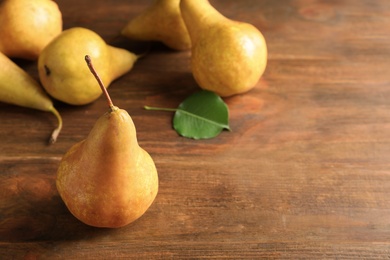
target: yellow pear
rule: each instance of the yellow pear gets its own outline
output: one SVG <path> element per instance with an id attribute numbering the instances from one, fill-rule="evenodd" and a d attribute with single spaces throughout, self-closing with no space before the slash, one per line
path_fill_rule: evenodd
<path id="1" fill-rule="evenodd" d="M 84 59 L 77 57 L 84 57 L 85 53 L 90 53 L 90 55 L 95 61 L 97 69 L 101 71 L 101 77 L 105 85 L 108 87 L 112 81 L 130 71 L 139 57 L 133 53 L 125 49 L 114 47 L 109 45 L 95 32 L 86 28 L 79 27 L 75 27 L 70 29 L 65 30 L 45 47 L 40 54 L 38 61 L 38 69 L 40 81 L 48 93 L 54 98 L 66 103 L 73 105 L 84 105 L 92 102 L 98 98 L 102 93 L 95 85 L 96 83 L 93 78 L 85 77 L 86 73 L 89 73 L 85 65 Z"/>
<path id="2" fill-rule="evenodd" d="M 62 126 L 62 119 L 58 111 L 54 107 L 52 101 L 36 80 L 35 80 L 26 72 L 6 56 L 0 52 L 0 101 L 2 102 L 20 106 L 49 112 L 53 113 L 56 117 L 58 121 L 58 126 L 53 132 L 50 139 L 50 143 L 54 143 L 56 141 L 57 137 L 61 130 Z"/>
<path id="3" fill-rule="evenodd" d="M 56 186 L 63 201 L 72 214 L 81 221 L 90 226 L 115 228 L 124 226 L 134 221 L 143 215 L 151 205 L 158 193 L 158 175 L 154 162 L 148 153 L 140 147 L 137 141 L 135 126 L 129 114 L 124 110 L 114 106 L 103 84 L 92 65 L 91 59 L 87 54 L 85 58 L 91 71 L 97 80 L 108 101 L 109 111 L 100 117 L 96 122 L 86 139 L 72 146 L 62 158 L 57 173 Z"/>
<path id="4" fill-rule="evenodd" d="M 159 41 L 171 48 L 177 50 L 188 50 L 191 46 L 191 42 L 185 25 L 181 15 L 179 6 L 180 0 L 155 0 L 150 6 L 137 16 L 128 22 L 121 32 L 123 35 L 131 39 L 146 41 Z"/>
<path id="5" fill-rule="evenodd" d="M 44 47 L 55 37 L 62 32 L 62 15 L 56 3 L 51 0 L 5 0 L 0 2 L 0 51 L 9 57 L 14 57 L 32 60 L 36 60 Z"/>
<path id="6" fill-rule="evenodd" d="M 191 58 L 191 64 L 193 76 L 201 88 L 212 91 L 224 97 L 246 92 L 253 88 L 257 83 L 265 70 L 267 62 L 267 49 L 265 39 L 261 33 L 257 28 L 250 24 L 229 19 L 224 16 L 210 4 L 208 0 L 181 0 L 180 5 L 181 12 L 192 41 Z"/>

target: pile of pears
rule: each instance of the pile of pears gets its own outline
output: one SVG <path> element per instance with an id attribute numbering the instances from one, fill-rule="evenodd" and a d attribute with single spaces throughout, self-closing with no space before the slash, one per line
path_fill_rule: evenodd
<path id="1" fill-rule="evenodd" d="M 56 3 L 51 0 L 3 0 L 0 4 L 0 95 L 0 101 L 29 108 L 52 112 L 56 117 L 59 123 L 50 136 L 50 144 L 55 142 L 62 128 L 62 117 L 53 104 L 53 99 L 71 105 L 83 105 L 96 101 L 103 93 L 108 103 L 109 110 L 98 119 L 86 139 L 74 145 L 66 152 L 61 161 L 57 173 L 56 186 L 63 201 L 71 213 L 82 222 L 91 226 L 115 228 L 125 226 L 142 216 L 152 204 L 158 192 L 158 174 L 153 160 L 148 153 L 138 145 L 134 123 L 127 112 L 113 105 L 107 89 L 112 82 L 130 71 L 140 56 L 128 50 L 109 45 L 95 32 L 86 28 L 76 27 L 63 30 L 61 13 Z M 149 7 L 128 22 L 119 33 L 130 39 L 144 41 L 159 41 L 175 51 L 191 51 L 191 65 L 193 76 L 200 88 L 214 92 L 222 97 L 226 97 L 247 92 L 255 87 L 265 70 L 267 62 L 267 48 L 265 40 L 260 31 L 251 24 L 232 20 L 224 16 L 210 4 L 208 0 L 155 0 Z M 36 61 L 40 80 L 36 80 L 14 62 L 14 58 Z"/>
<path id="2" fill-rule="evenodd" d="M 98 70 L 102 71 L 102 79 L 107 88 L 112 81 L 130 71 L 139 56 L 125 49 L 117 48 L 109 45 L 96 33 L 89 29 L 78 27 L 62 30 L 62 15 L 56 3 L 51 0 L 3 0 L 0 4 L 0 68 L 0 101 L 7 103 L 50 112 L 57 116 L 58 124 L 49 138 L 49 142 L 54 144 L 63 126 L 61 114 L 55 109 L 52 99 L 72 105 L 84 105 L 95 101 L 102 93 L 100 89 L 96 87 L 94 80 L 84 76 L 89 72 L 85 65 L 83 58 L 77 59 L 77 57 L 84 57 L 88 52 L 96 61 Z M 21 68 L 12 59 L 15 58 L 38 61 L 39 82 Z"/>
<path id="3" fill-rule="evenodd" d="M 175 50 L 191 50 L 191 64 L 193 76 L 200 87 L 213 92 L 223 97 L 244 93 L 254 88 L 265 70 L 267 62 L 267 48 L 265 40 L 260 31 L 251 24 L 232 20 L 224 16 L 210 4 L 209 0 L 155 0 L 153 4 L 143 12 L 128 22 L 121 32 L 125 36 L 132 39 L 141 40 L 158 41 Z"/>
<path id="4" fill-rule="evenodd" d="M 3 0 L 0 4 L 0 102 L 51 112 L 56 116 L 58 123 L 50 138 L 50 143 L 54 143 L 62 127 L 62 119 L 59 113 L 53 106 L 53 102 L 37 81 L 14 62 L 11 58 L 18 58 L 30 60 L 36 60 L 46 45 L 62 31 L 62 15 L 56 3 L 48 0 L 37 0 L 33 1 L 25 0 Z"/>

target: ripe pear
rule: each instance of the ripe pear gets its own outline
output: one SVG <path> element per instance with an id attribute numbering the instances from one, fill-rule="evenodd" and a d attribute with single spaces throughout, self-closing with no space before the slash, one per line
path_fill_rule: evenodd
<path id="1" fill-rule="evenodd" d="M 38 61 L 38 69 L 40 81 L 48 93 L 54 98 L 66 103 L 73 105 L 84 105 L 95 101 L 102 93 L 95 85 L 96 83 L 93 78 L 84 76 L 89 72 L 83 59 L 77 59 L 77 57 L 84 57 L 85 53 L 90 53 L 91 57 L 95 60 L 96 68 L 101 71 L 101 77 L 105 85 L 108 87 L 112 81 L 130 71 L 139 57 L 135 54 L 125 49 L 114 47 L 109 45 L 95 32 L 86 28 L 79 27 L 76 27 L 65 30 L 45 47 L 40 54 Z"/>
<path id="2" fill-rule="evenodd" d="M 70 212 L 81 221 L 89 226 L 115 228 L 124 226 L 134 221 L 143 215 L 153 202 L 158 192 L 158 175 L 154 162 L 148 153 L 140 147 L 137 141 L 135 126 L 129 114 L 124 110 L 114 106 L 105 87 L 93 67 L 88 54 L 85 58 L 92 72 L 98 81 L 100 86 L 106 97 L 110 108 L 107 112 L 98 119 L 86 139 L 72 146 L 62 158 L 57 173 L 56 185 L 60 195 Z"/>
<path id="3" fill-rule="evenodd" d="M 51 99 L 44 91 L 37 81 L 33 79 L 30 75 L 2 53 L 0 51 L 0 101 L 2 102 L 20 106 L 49 112 L 53 113 L 56 117 L 58 121 L 58 126 L 53 132 L 50 138 L 50 143 L 54 143 L 56 140 L 62 128 L 62 119 L 59 113 L 54 107 Z"/>
<path id="4" fill-rule="evenodd" d="M 125 36 L 131 39 L 146 41 L 159 41 L 163 43 L 167 46 L 175 50 L 188 50 L 191 46 L 191 41 L 187 29 L 181 16 L 179 5 L 180 0 L 155 0 L 150 6 L 137 16 L 128 22 L 121 32 Z"/>
<path id="5" fill-rule="evenodd" d="M 246 92 L 253 88 L 257 83 L 265 70 L 267 61 L 267 49 L 265 39 L 259 30 L 251 24 L 232 20 L 224 16 L 210 4 L 208 0 L 181 0 L 180 5 L 181 12 L 191 38 L 192 43 L 191 56 L 191 64 L 193 76 L 201 88 L 214 92 L 221 96 L 225 97 Z"/>
<path id="6" fill-rule="evenodd" d="M 36 60 L 44 47 L 55 37 L 62 32 L 62 15 L 56 3 L 51 0 L 5 0 L 0 3 L 0 51 L 9 57 L 22 58 L 32 60 Z"/>

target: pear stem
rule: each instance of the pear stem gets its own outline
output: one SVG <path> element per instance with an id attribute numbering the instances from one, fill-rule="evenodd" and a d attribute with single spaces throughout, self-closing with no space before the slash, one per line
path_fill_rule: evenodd
<path id="1" fill-rule="evenodd" d="M 53 131 L 51 136 L 49 140 L 49 144 L 51 144 L 55 143 L 60 132 L 62 128 L 62 124 L 63 125 L 61 116 L 57 110 L 53 107 L 52 107 L 50 111 L 52 113 L 55 115 L 58 121 L 58 126 Z"/>
<path id="2" fill-rule="evenodd" d="M 97 81 L 99 85 L 107 100 L 109 106 L 111 110 L 112 111 L 116 110 L 105 86 L 100 77 L 94 68 L 92 61 L 89 55 L 85 55 L 85 60 L 92 74 L 93 74 Z"/>
<path id="3" fill-rule="evenodd" d="M 170 108 L 166 108 L 156 107 L 144 106 L 145 111 L 146 110 L 155 111 L 161 111 L 172 112 L 176 112 L 177 110 L 178 109 Z"/>

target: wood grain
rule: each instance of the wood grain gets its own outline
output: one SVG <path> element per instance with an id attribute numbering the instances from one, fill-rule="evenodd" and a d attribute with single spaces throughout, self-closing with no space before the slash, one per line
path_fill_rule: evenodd
<path id="1" fill-rule="evenodd" d="M 139 144 L 154 157 L 160 179 L 160 190 L 154 203 L 144 216 L 128 226 L 118 229 L 100 229 L 87 226 L 75 219 L 64 206 L 55 187 L 55 175 L 60 159 L 70 146 L 85 138 L 97 118 L 107 110 L 103 97 L 91 104 L 79 107 L 55 103 L 64 120 L 64 128 L 56 144 L 48 146 L 46 142 L 56 122 L 51 114 L 0 103 L 0 259 L 149 259 L 153 258 L 170 259 L 230 258 L 235 259 L 388 259 L 390 252 L 390 38 L 390 1 L 350 0 L 331 1 L 309 0 L 259 0 L 255 1 L 211 0 L 212 4 L 228 17 L 252 23 L 263 32 L 270 50 L 267 71 L 254 90 L 246 94 L 224 99 L 229 107 L 232 132 L 225 131 L 215 139 L 196 141 L 179 137 L 172 128 L 172 113 L 145 111 L 143 105 L 175 107 L 186 97 L 199 89 L 191 74 L 189 63 L 190 52 L 173 52 L 159 43 L 152 43 L 151 53 L 137 62 L 132 71 L 114 82 L 108 89 L 115 104 L 129 112 L 136 124 Z M 153 1 L 109 0 L 90 1 L 58 0 L 66 28 L 77 26 L 87 27 L 97 32 L 110 44 L 137 52 L 146 49 L 149 43 L 133 42 L 118 36 L 119 31 L 128 21 Z M 38 80 L 36 62 L 17 60 L 18 64 Z"/>

